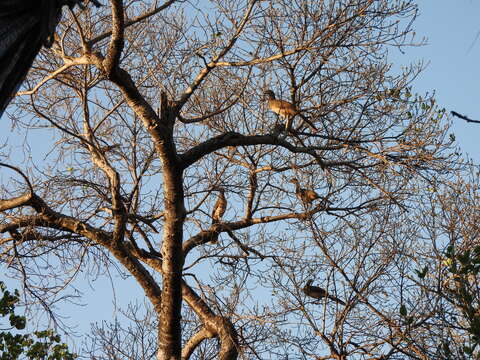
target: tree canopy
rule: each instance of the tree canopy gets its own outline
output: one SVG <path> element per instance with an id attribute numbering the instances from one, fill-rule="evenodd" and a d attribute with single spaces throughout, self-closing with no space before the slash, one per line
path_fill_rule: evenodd
<path id="1" fill-rule="evenodd" d="M 9 120 L 25 135 L 24 149 L 42 148 L 47 157 L 39 164 L 9 158 L 7 145 L 0 156 L 3 175 L 0 193 L 0 259 L 10 274 L 23 280 L 27 295 L 40 300 L 46 310 L 83 271 L 98 276 L 114 271 L 125 272 L 140 285 L 149 304 L 126 309 L 130 322 L 95 327 L 82 355 L 99 359 L 271 359 L 428 359 L 445 357 L 445 333 L 457 342 L 460 350 L 469 332 L 449 325 L 445 315 L 459 306 L 441 294 L 448 284 L 448 245 L 470 247 L 477 227 L 470 217 L 475 206 L 476 173 L 467 177 L 469 167 L 455 150 L 444 111 L 431 95 L 417 95 L 412 84 L 424 64 L 392 65 L 391 53 L 421 43 L 412 38 L 417 8 L 413 1 L 361 0 L 232 0 L 186 1 L 111 0 L 107 7 L 70 10 L 59 25 L 52 49 L 42 51 L 8 111 Z M 288 101 L 297 112 L 293 118 L 268 108 L 269 89 L 277 99 Z M 469 187 L 467 200 L 452 203 L 460 191 L 457 186 Z M 456 206 L 463 207 L 461 218 Z"/>

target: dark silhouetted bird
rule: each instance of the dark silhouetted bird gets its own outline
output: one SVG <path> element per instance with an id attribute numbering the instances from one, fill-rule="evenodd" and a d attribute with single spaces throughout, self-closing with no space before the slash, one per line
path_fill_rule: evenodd
<path id="1" fill-rule="evenodd" d="M 24 79 L 41 47 L 50 47 L 53 42 L 55 29 L 61 17 L 62 7 L 66 5 L 72 8 L 76 5 L 83 7 L 84 0 L 0 0 L 0 117 Z M 97 0 L 88 0 L 96 6 L 102 6 Z"/>
<path id="2" fill-rule="evenodd" d="M 308 296 L 316 299 L 320 299 L 327 298 L 339 304 L 344 305 L 345 305 L 345 302 L 338 298 L 332 295 L 329 295 L 327 291 L 325 289 L 315 286 L 311 285 L 313 282 L 313 280 L 309 279 L 303 289 L 303 292 Z"/>
<path id="3" fill-rule="evenodd" d="M 275 98 L 275 93 L 271 90 L 266 90 L 263 95 L 267 97 L 268 108 L 273 112 L 286 119 L 285 127 L 285 131 L 290 132 L 293 120 L 296 115 L 299 115 L 302 119 L 313 131 L 317 131 L 317 129 L 309 119 L 300 113 L 296 107 L 291 103 L 287 101 L 278 99 Z"/>

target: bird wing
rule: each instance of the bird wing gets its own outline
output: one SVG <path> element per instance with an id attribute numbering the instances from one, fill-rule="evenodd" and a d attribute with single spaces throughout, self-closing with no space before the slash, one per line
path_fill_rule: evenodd
<path id="1" fill-rule="evenodd" d="M 320 195 L 316 192 L 313 190 L 307 189 L 309 190 L 304 190 L 306 194 L 310 200 L 314 200 L 320 198 Z"/>
<path id="2" fill-rule="evenodd" d="M 218 198 L 215 204 L 212 212 L 212 216 L 213 222 L 218 222 L 223 216 L 226 210 L 226 200 L 222 193 Z"/>
<path id="3" fill-rule="evenodd" d="M 328 295 L 328 298 L 333 301 L 339 303 L 337 304 L 346 305 L 345 302 L 338 298 L 332 295 Z"/>
<path id="4" fill-rule="evenodd" d="M 345 302 L 338 298 L 332 295 L 328 294 L 328 292 L 324 289 L 316 286 L 306 285 L 303 290 L 306 295 L 313 298 L 318 299 L 328 298 L 329 299 L 342 305 L 345 305 Z"/>
<path id="5" fill-rule="evenodd" d="M 275 99 L 269 99 L 269 108 L 274 112 L 283 117 L 288 119 L 286 124 L 285 129 L 288 133 L 291 129 L 294 116 L 298 115 L 302 118 L 303 122 L 307 124 L 315 133 L 319 130 L 315 126 L 307 117 L 300 113 L 294 105 L 288 101 Z"/>
<path id="6" fill-rule="evenodd" d="M 294 116 L 297 112 L 293 104 L 283 100 L 271 99 L 268 102 L 270 110 L 285 118 Z"/>
<path id="7" fill-rule="evenodd" d="M 306 295 L 313 298 L 317 299 L 321 299 L 327 296 L 327 292 L 323 289 L 319 287 L 310 285 L 306 285 L 303 290 Z"/>
<path id="8" fill-rule="evenodd" d="M 315 132 L 319 131 L 318 130 L 316 126 L 305 116 L 303 114 L 299 113 L 299 115 L 306 124 Z"/>

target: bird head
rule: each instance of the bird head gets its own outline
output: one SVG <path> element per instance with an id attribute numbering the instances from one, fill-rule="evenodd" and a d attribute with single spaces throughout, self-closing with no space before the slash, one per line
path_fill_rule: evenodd
<path id="1" fill-rule="evenodd" d="M 271 90 L 266 90 L 266 92 L 265 90 L 263 94 L 265 99 L 266 96 L 266 98 L 271 99 L 275 99 L 275 93 Z"/>
<path id="2" fill-rule="evenodd" d="M 306 283 L 306 286 L 309 287 L 310 287 L 313 282 L 313 279 L 309 279 Z"/>

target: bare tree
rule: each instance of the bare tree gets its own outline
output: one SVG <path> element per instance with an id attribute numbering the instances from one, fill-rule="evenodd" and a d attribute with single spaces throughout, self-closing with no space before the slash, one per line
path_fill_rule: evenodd
<path id="1" fill-rule="evenodd" d="M 448 126 L 441 122 L 445 111 L 437 108 L 433 98 L 412 95 L 411 82 L 422 69 L 422 63 L 394 73 L 387 53 L 409 45 L 416 8 L 412 1 L 362 0 L 286 0 L 138 1 L 110 0 L 110 6 L 70 13 L 61 23 L 52 50 L 42 52 L 17 97 L 9 118 L 30 137 L 38 131 L 49 136 L 47 162 L 40 164 L 12 164 L 12 160 L 2 160 L 12 179 L 2 183 L 0 238 L 2 261 L 12 275 L 22 279 L 31 296 L 55 314 L 50 306 L 83 269 L 99 275 L 118 265 L 141 286 L 150 305 L 126 312 L 136 328 L 118 324 L 97 326 L 88 356 L 122 359 L 234 359 L 238 358 L 367 359 L 429 359 L 435 345 L 424 325 L 433 317 L 428 298 L 411 276 L 424 245 L 414 234 L 420 205 L 434 182 L 448 177 L 448 172 L 458 166 L 448 138 Z M 267 89 L 299 112 L 285 118 L 268 109 Z M 328 296 L 309 297 L 302 291 L 309 279 Z M 220 193 L 224 195 L 224 211 L 211 213 Z M 155 331 L 155 343 L 143 344 L 148 330 Z"/>

